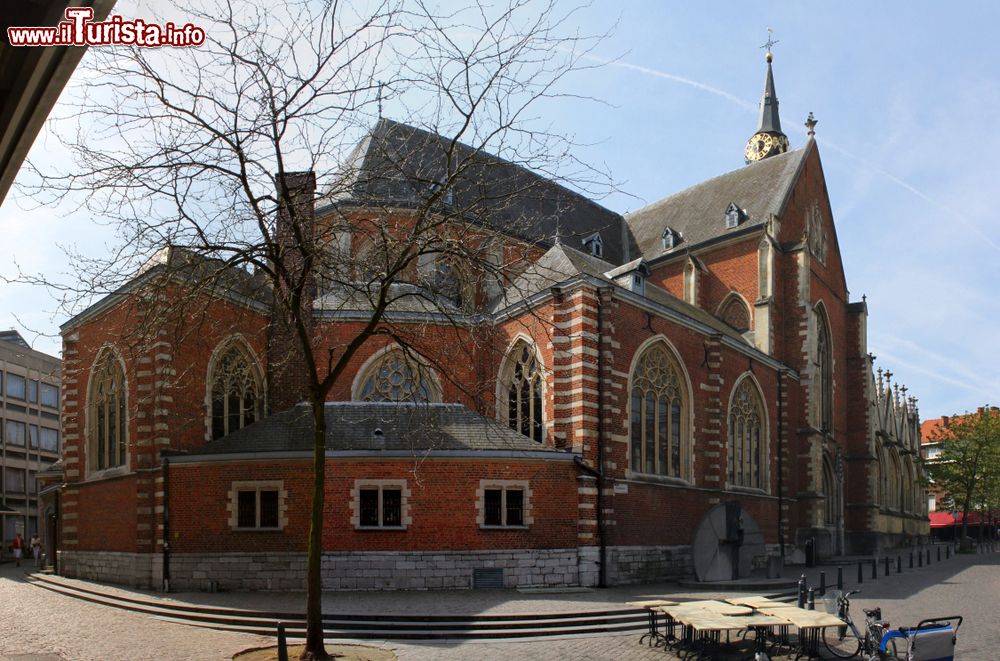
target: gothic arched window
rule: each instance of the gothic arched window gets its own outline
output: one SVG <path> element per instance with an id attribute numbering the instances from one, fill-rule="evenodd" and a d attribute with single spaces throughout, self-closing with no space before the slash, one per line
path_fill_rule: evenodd
<path id="1" fill-rule="evenodd" d="M 360 380 L 355 395 L 354 400 L 373 402 L 403 402 L 420 403 L 441 402 L 441 395 L 428 367 L 408 358 L 402 350 L 395 350 L 389 352 L 369 367 Z"/>
<path id="2" fill-rule="evenodd" d="M 836 483 L 833 470 L 828 459 L 824 457 L 823 462 L 823 491 L 825 503 L 825 525 L 832 526 L 837 524 L 837 492 Z"/>
<path id="3" fill-rule="evenodd" d="M 763 401 L 753 379 L 745 378 L 739 382 L 732 397 L 729 412 L 729 484 L 733 485 L 763 489 L 767 488 L 767 468 L 766 437 Z"/>
<path id="4" fill-rule="evenodd" d="M 680 477 L 686 474 L 683 464 L 686 458 L 683 451 L 687 426 L 683 421 L 687 411 L 682 383 L 681 370 L 665 344 L 657 343 L 644 351 L 635 364 L 631 379 L 630 416 L 631 468 L 635 472 Z"/>
<path id="5" fill-rule="evenodd" d="M 106 348 L 100 352 L 94 366 L 89 387 L 88 407 L 89 419 L 89 457 L 91 470 L 99 470 L 126 465 L 127 429 L 127 388 L 124 370 L 117 354 L 112 348 Z"/>
<path id="6" fill-rule="evenodd" d="M 818 380 L 812 394 L 818 398 L 818 421 L 822 431 L 832 433 L 833 429 L 833 369 L 832 346 L 828 321 L 821 307 L 816 309 L 817 337 L 816 341 L 815 374 Z"/>
<path id="7" fill-rule="evenodd" d="M 525 342 L 518 342 L 508 355 L 508 361 L 500 381 L 506 392 L 506 416 L 508 425 L 513 429 L 539 442 L 544 441 L 544 420 L 543 377 L 539 362 L 533 349 Z"/>
<path id="8" fill-rule="evenodd" d="M 449 303 L 459 309 L 464 309 L 471 305 L 471 297 L 461 270 L 453 264 L 450 260 L 442 258 L 435 263 L 433 275 L 431 279 L 431 287 L 436 298 L 441 301 Z"/>
<path id="9" fill-rule="evenodd" d="M 212 440 L 217 439 L 236 431 L 260 419 L 263 413 L 263 393 L 262 380 L 257 362 L 248 348 L 241 341 L 233 342 L 220 353 L 211 367 L 209 388 L 211 407 Z"/>

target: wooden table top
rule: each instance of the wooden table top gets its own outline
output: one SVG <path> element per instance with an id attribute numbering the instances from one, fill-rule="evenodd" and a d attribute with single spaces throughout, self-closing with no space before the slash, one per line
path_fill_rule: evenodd
<path id="1" fill-rule="evenodd" d="M 647 600 L 643 601 L 635 601 L 625 602 L 627 605 L 639 608 L 652 609 L 650 608 L 661 606 L 672 606 L 677 604 L 679 602 L 666 600 Z"/>
<path id="2" fill-rule="evenodd" d="M 763 614 L 754 614 L 738 616 L 725 615 L 704 611 L 700 613 L 692 612 L 684 616 L 687 620 L 685 624 L 698 631 L 741 630 L 756 627 L 773 627 L 787 625 L 787 621 L 779 617 Z"/>
<path id="3" fill-rule="evenodd" d="M 668 606 L 656 607 L 653 610 L 658 610 L 677 619 L 679 614 L 691 612 L 707 612 L 722 615 L 729 615 L 733 616 L 742 615 L 748 615 L 752 613 L 752 609 L 748 607 L 730 604 L 722 601 L 706 600 L 683 602 Z"/>
<path id="4" fill-rule="evenodd" d="M 835 615 L 820 611 L 811 611 L 794 607 L 781 607 L 777 608 L 767 607 L 757 609 L 762 613 L 782 618 L 799 628 L 821 628 L 833 626 L 845 626 L 844 621 Z"/>
<path id="5" fill-rule="evenodd" d="M 753 608 L 768 607 L 776 608 L 785 607 L 796 607 L 796 604 L 776 600 L 762 596 L 748 596 L 744 597 L 734 597 L 725 599 L 725 601 L 731 604 L 745 606 Z"/>

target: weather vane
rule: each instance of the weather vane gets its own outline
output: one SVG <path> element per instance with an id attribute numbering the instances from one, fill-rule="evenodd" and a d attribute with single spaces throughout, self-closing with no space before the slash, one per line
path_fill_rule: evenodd
<path id="1" fill-rule="evenodd" d="M 768 41 L 763 45 L 759 47 L 767 50 L 768 55 L 770 55 L 773 46 L 780 42 L 777 40 L 773 40 L 773 32 L 772 28 L 768 27 L 767 29 L 768 35 Z"/>

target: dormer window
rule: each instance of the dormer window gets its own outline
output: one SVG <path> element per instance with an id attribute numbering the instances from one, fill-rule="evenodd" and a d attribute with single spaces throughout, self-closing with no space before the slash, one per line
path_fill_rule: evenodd
<path id="1" fill-rule="evenodd" d="M 731 202 L 726 209 L 725 214 L 725 225 L 728 230 L 736 227 L 747 218 L 746 213 L 739 207 L 735 203 Z"/>
<path id="2" fill-rule="evenodd" d="M 644 277 L 640 273 L 636 272 L 632 274 L 632 283 L 631 290 L 636 293 L 644 295 Z"/>
<path id="3" fill-rule="evenodd" d="M 452 188 L 448 188 L 441 193 L 439 198 L 439 202 L 445 205 L 451 206 L 454 202 L 454 196 Z M 441 182 L 435 181 L 429 187 L 429 192 L 431 196 L 439 193 L 445 185 Z"/>
<path id="4" fill-rule="evenodd" d="M 663 230 L 662 236 L 663 250 L 666 251 L 673 250 L 680 241 L 680 234 L 671 228 L 668 227 Z"/>
<path id="5" fill-rule="evenodd" d="M 595 257 L 599 258 L 603 258 L 603 241 L 599 233 L 595 233 L 583 239 L 582 243 L 589 253 Z"/>

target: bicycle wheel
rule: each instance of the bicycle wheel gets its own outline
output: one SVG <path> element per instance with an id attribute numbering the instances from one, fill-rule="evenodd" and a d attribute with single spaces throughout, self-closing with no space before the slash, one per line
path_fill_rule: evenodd
<path id="1" fill-rule="evenodd" d="M 851 658 L 857 655 L 861 648 L 861 642 L 853 633 L 850 629 L 846 630 L 845 634 L 842 638 L 840 634 L 841 627 L 828 627 L 823 629 L 823 643 L 827 650 L 834 656 L 838 658 Z"/>

